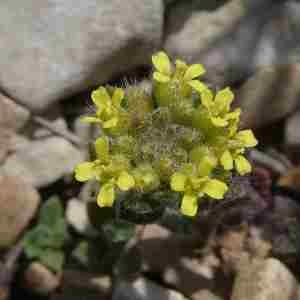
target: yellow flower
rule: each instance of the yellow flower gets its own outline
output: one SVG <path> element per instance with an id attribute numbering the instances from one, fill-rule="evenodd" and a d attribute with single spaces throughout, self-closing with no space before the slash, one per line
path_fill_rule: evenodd
<path id="1" fill-rule="evenodd" d="M 172 72 L 172 68 L 171 63 L 169 58 L 165 52 L 162 51 L 152 56 L 152 62 L 157 71 L 156 70 L 153 74 L 153 78 L 157 81 L 162 83 L 166 83 L 170 81 L 171 79 Z"/>
<path id="2" fill-rule="evenodd" d="M 206 85 L 198 80 L 195 79 L 205 73 L 204 65 L 198 64 L 194 64 L 189 66 L 184 62 L 180 60 L 176 60 L 176 66 L 174 74 L 172 72 L 173 67 L 171 63 L 169 58 L 165 52 L 161 51 L 156 54 L 152 56 L 152 61 L 154 66 L 156 70 L 153 74 L 154 80 L 160 83 L 169 83 L 172 79 L 182 83 L 183 87 L 182 86 L 183 91 L 185 89 L 184 85 L 187 85 L 200 92 L 208 88 Z"/>
<path id="3" fill-rule="evenodd" d="M 216 96 L 214 98 L 212 91 L 208 89 L 203 90 L 200 95 L 201 97 L 201 102 L 204 107 L 208 110 L 209 117 L 213 125 L 217 127 L 224 127 L 230 125 L 228 130 L 232 131 L 235 127 L 239 120 L 240 114 L 241 113 L 240 109 L 237 109 L 231 112 L 230 113 L 230 108 L 231 104 L 234 99 L 234 95 L 230 88 L 226 88 L 217 92 Z"/>
<path id="4" fill-rule="evenodd" d="M 95 123 L 99 123 L 104 128 L 111 128 L 116 127 L 119 121 L 119 116 L 121 107 L 121 103 L 124 97 L 124 91 L 120 88 L 116 88 L 113 93 L 112 98 L 104 87 L 99 87 L 98 89 L 92 92 L 92 99 L 97 109 L 95 116 L 88 116 L 81 119 L 86 122 Z"/>
<path id="5" fill-rule="evenodd" d="M 235 167 L 237 171 L 240 175 L 244 175 L 251 172 L 252 168 L 250 163 L 243 155 L 245 148 L 248 148 L 256 146 L 258 142 L 257 141 L 251 130 L 243 130 L 236 133 L 231 141 L 231 145 L 233 145 L 233 149 L 230 149 L 223 152 L 220 158 L 221 164 L 225 170 L 231 170 Z"/>
<path id="6" fill-rule="evenodd" d="M 95 161 L 91 162 L 84 162 L 77 165 L 75 169 L 75 177 L 77 181 L 83 182 L 87 181 L 91 179 L 99 179 L 100 176 L 101 178 L 101 174 L 103 167 L 103 165 L 107 163 L 109 160 L 109 143 L 107 138 L 105 137 L 101 137 L 96 140 L 94 145 L 97 158 Z"/>
<path id="7" fill-rule="evenodd" d="M 101 207 L 110 207 L 113 205 L 115 198 L 115 186 L 116 184 L 118 188 L 123 191 L 127 191 L 131 189 L 135 186 L 135 182 L 133 176 L 131 176 L 128 172 L 124 171 L 123 170 L 116 181 L 114 178 L 109 181 L 101 187 L 100 191 L 97 197 L 97 204 Z"/>
<path id="8" fill-rule="evenodd" d="M 228 189 L 227 185 L 223 182 L 217 179 L 212 179 L 209 175 L 211 171 L 215 166 L 215 162 L 208 158 L 199 163 L 196 171 L 193 165 L 189 164 L 185 166 L 185 167 L 181 172 L 177 172 L 172 175 L 170 183 L 172 191 L 181 192 L 184 194 L 182 199 L 181 206 L 181 211 L 184 215 L 191 216 L 195 216 L 197 212 L 198 208 L 198 198 L 207 195 L 215 199 L 222 199 L 224 195 Z"/>
<path id="9" fill-rule="evenodd" d="M 125 191 L 132 189 L 135 185 L 135 181 L 133 176 L 129 174 L 127 164 L 121 156 L 111 157 L 109 153 L 109 143 L 107 137 L 102 137 L 97 139 L 95 143 L 95 147 L 97 158 L 94 162 L 84 162 L 79 164 L 75 169 L 75 177 L 78 181 L 83 182 L 87 181 L 91 179 L 95 179 L 103 184 L 97 197 L 97 202 L 100 207 L 112 206 L 115 198 L 115 186 L 117 186 L 120 190 Z"/>
<path id="10" fill-rule="evenodd" d="M 160 191 L 173 191 L 181 195 L 181 213 L 188 216 L 196 216 L 201 197 L 216 199 L 222 199 L 228 189 L 227 184 L 234 168 L 241 175 L 251 172 L 251 165 L 245 156 L 247 148 L 256 146 L 257 142 L 251 130 L 239 130 L 241 109 L 230 110 L 235 96 L 229 87 L 213 92 L 198 78 L 206 72 L 202 64 L 190 64 L 178 59 L 173 63 L 165 52 L 161 51 L 151 56 L 154 67 L 153 78 L 153 88 L 151 92 L 138 86 L 134 86 L 125 92 L 122 88 L 100 87 L 92 92 L 91 97 L 96 109 L 94 114 L 83 119 L 87 122 L 95 123 L 100 125 L 103 136 L 97 139 L 94 144 L 96 156 L 95 161 L 86 161 L 78 165 L 75 169 L 75 176 L 78 181 L 84 182 L 90 180 L 94 180 L 99 183 L 100 187 L 96 200 L 100 207 L 109 207 L 113 206 L 117 194 L 121 191 L 130 191 L 134 190 L 140 193 L 150 193 Z"/>

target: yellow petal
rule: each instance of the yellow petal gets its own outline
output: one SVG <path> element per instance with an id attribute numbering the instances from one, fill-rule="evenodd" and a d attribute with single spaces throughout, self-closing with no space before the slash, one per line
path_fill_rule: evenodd
<path id="1" fill-rule="evenodd" d="M 227 149 L 222 155 L 220 159 L 221 164 L 225 170 L 232 170 L 233 168 L 233 159 L 231 154 Z"/>
<path id="2" fill-rule="evenodd" d="M 199 162 L 198 167 L 198 172 L 199 176 L 204 177 L 204 176 L 208 176 L 216 166 L 217 164 L 217 160 L 215 157 L 211 156 L 206 156 Z"/>
<path id="3" fill-rule="evenodd" d="M 228 125 L 229 133 L 229 137 L 231 138 L 235 136 L 237 132 L 239 124 L 239 118 L 235 119 L 233 119 L 229 120 L 229 127 Z"/>
<path id="4" fill-rule="evenodd" d="M 179 59 L 178 59 L 175 61 L 176 69 L 181 70 L 186 70 L 188 67 L 188 65 L 183 61 Z"/>
<path id="5" fill-rule="evenodd" d="M 121 88 L 116 88 L 114 91 L 112 99 L 112 102 L 115 107 L 120 107 L 122 101 L 124 97 L 124 90 Z"/>
<path id="6" fill-rule="evenodd" d="M 185 183 L 186 185 L 187 176 L 181 173 L 174 173 L 171 177 L 171 183 L 170 181 L 171 189 L 174 191 L 180 192 L 185 190 Z"/>
<path id="7" fill-rule="evenodd" d="M 213 94 L 211 90 L 208 89 L 204 90 L 201 94 L 201 101 L 202 105 L 208 109 L 210 109 L 210 108 L 213 104 Z"/>
<path id="8" fill-rule="evenodd" d="M 205 73 L 205 69 L 204 69 L 203 65 L 199 64 L 194 64 L 189 67 L 188 68 L 184 75 L 184 80 L 189 81 L 193 80 L 194 78 L 199 77 L 199 76 L 204 74 Z"/>
<path id="9" fill-rule="evenodd" d="M 102 186 L 99 193 L 97 197 L 97 204 L 101 207 L 112 207 L 113 205 L 114 200 L 115 196 L 114 188 L 113 184 L 112 184 L 109 183 Z"/>
<path id="10" fill-rule="evenodd" d="M 154 72 L 153 76 L 154 80 L 155 80 L 161 83 L 166 83 L 170 81 L 172 79 L 167 75 L 165 75 L 159 72 Z"/>
<path id="11" fill-rule="evenodd" d="M 133 177 L 127 172 L 125 171 L 121 173 L 118 179 L 117 184 L 120 189 L 120 190 L 124 191 L 128 191 L 129 190 L 135 186 L 135 181 Z"/>
<path id="12" fill-rule="evenodd" d="M 152 62 L 156 69 L 161 73 L 165 75 L 170 75 L 171 73 L 171 65 L 170 60 L 166 53 L 165 54 L 162 50 L 161 52 L 159 52 L 155 55 L 152 56 Z"/>
<path id="13" fill-rule="evenodd" d="M 188 82 L 189 87 L 190 86 L 199 93 L 201 93 L 205 91 L 205 90 L 209 88 L 203 83 L 198 80 L 192 80 Z"/>
<path id="14" fill-rule="evenodd" d="M 98 118 L 90 116 L 87 116 L 80 118 L 81 121 L 85 123 L 101 123 L 102 121 Z"/>
<path id="15" fill-rule="evenodd" d="M 217 111 L 220 112 L 224 112 L 222 111 L 228 112 L 230 108 L 230 106 L 234 98 L 234 95 L 230 88 L 228 87 L 217 92 L 215 99 L 215 106 Z"/>
<path id="16" fill-rule="evenodd" d="M 227 185 L 223 182 L 219 180 L 215 179 L 211 179 L 207 181 L 202 190 L 202 192 L 206 194 L 212 198 L 217 199 L 223 199 L 224 197 L 224 195 L 228 189 Z"/>
<path id="17" fill-rule="evenodd" d="M 116 126 L 117 126 L 118 120 L 118 119 L 119 118 L 115 117 L 110 119 L 109 120 L 104 122 L 103 124 L 103 128 L 112 128 Z"/>
<path id="18" fill-rule="evenodd" d="M 250 163 L 249 162 L 244 156 L 240 155 L 236 157 L 234 161 L 235 161 L 235 166 L 237 171 L 240 175 L 244 175 L 251 172 L 252 168 Z"/>
<path id="19" fill-rule="evenodd" d="M 211 117 L 211 120 L 214 126 L 219 127 L 224 127 L 228 125 L 228 121 L 226 119 L 219 117 Z"/>
<path id="20" fill-rule="evenodd" d="M 238 120 L 241 114 L 241 109 L 238 108 L 236 109 L 235 110 L 231 112 L 226 114 L 226 119 L 229 120 Z"/>
<path id="21" fill-rule="evenodd" d="M 84 182 L 89 180 L 93 178 L 94 176 L 94 163 L 90 162 L 84 162 L 79 164 L 78 164 L 75 169 L 75 177 L 77 181 Z"/>
<path id="22" fill-rule="evenodd" d="M 109 156 L 109 142 L 107 137 L 99 137 L 95 142 L 95 151 L 98 159 L 103 160 L 107 160 Z"/>
<path id="23" fill-rule="evenodd" d="M 183 197 L 181 204 L 181 211 L 184 215 L 192 217 L 196 215 L 197 213 L 198 208 L 197 197 L 195 194 L 185 194 Z"/>
<path id="24" fill-rule="evenodd" d="M 258 142 L 255 137 L 252 131 L 250 130 L 244 130 L 240 131 L 236 134 L 236 138 L 244 144 L 244 147 L 255 147 L 258 143 Z"/>
<path id="25" fill-rule="evenodd" d="M 100 109 L 101 109 L 109 104 L 108 103 L 111 101 L 111 98 L 106 89 L 107 88 L 101 87 L 100 86 L 97 90 L 93 91 L 91 97 L 95 105 Z"/>

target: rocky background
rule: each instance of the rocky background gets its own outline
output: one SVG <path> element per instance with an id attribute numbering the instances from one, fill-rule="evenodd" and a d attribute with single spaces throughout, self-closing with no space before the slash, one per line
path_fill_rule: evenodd
<path id="1" fill-rule="evenodd" d="M 0 2 L 0 250 L 1 257 L 0 278 L 0 299 L 99 300 L 103 299 L 124 300 L 227 300 L 300 300 L 300 69 L 300 2 L 295 0 L 86 0 L 11 0 Z M 80 122 L 78 117 L 90 110 L 89 94 L 91 89 L 101 84 L 114 84 L 125 87 L 129 84 L 141 84 L 149 89 L 150 60 L 152 53 L 164 48 L 170 56 L 184 59 L 190 63 L 201 62 L 207 69 L 206 82 L 218 87 L 231 85 L 236 93 L 236 104 L 243 108 L 242 125 L 255 130 L 260 142 L 259 148 L 249 154 L 254 166 L 253 175 L 245 181 L 237 182 L 238 191 L 232 191 L 231 197 L 237 198 L 234 205 L 226 202 L 192 223 L 169 210 L 160 223 L 135 227 L 127 223 L 113 222 L 108 213 L 94 207 L 91 184 L 80 185 L 73 180 L 73 167 L 87 156 L 88 143 L 93 139 L 94 129 Z"/>

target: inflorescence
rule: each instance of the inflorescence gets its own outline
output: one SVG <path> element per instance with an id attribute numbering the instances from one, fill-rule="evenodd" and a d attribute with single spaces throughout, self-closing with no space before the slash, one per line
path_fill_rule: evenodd
<path id="1" fill-rule="evenodd" d="M 101 87 L 92 92 L 91 98 L 96 108 L 94 115 L 83 117 L 83 121 L 97 124 L 101 129 L 101 135 L 95 142 L 96 160 L 85 162 L 78 165 L 75 170 L 75 176 L 77 180 L 82 182 L 94 179 L 100 183 L 100 190 L 96 200 L 100 207 L 112 207 L 118 191 L 152 192 L 162 190 L 170 190 L 182 194 L 181 211 L 184 215 L 195 216 L 198 209 L 198 204 L 204 196 L 214 199 L 223 199 L 228 187 L 228 181 L 235 170 L 240 176 L 251 172 L 251 165 L 244 155 L 246 149 L 257 145 L 257 141 L 251 130 L 238 130 L 241 109 L 231 110 L 231 104 L 235 96 L 229 87 L 214 92 L 198 78 L 206 72 L 201 64 L 188 65 L 180 60 L 176 60 L 175 65 L 171 63 L 169 57 L 163 52 L 159 52 L 151 58 L 155 69 L 153 76 L 153 92 L 150 93 L 135 85 L 125 90 L 121 88 Z"/>

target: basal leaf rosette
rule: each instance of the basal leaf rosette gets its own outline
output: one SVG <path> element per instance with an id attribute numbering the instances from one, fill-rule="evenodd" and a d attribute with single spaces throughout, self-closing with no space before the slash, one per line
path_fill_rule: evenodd
<path id="1" fill-rule="evenodd" d="M 256 146 L 257 142 L 251 130 L 239 130 L 239 125 L 241 112 L 239 108 L 232 110 L 231 105 L 234 99 L 234 93 L 228 86 L 215 92 L 199 79 L 206 71 L 200 63 L 190 65 L 179 59 L 173 64 L 167 54 L 161 51 L 152 57 L 154 69 L 153 76 L 153 89 L 151 93 L 138 86 L 132 86 L 125 88 L 100 87 L 92 92 L 92 100 L 95 106 L 95 114 L 83 117 L 83 121 L 92 123 L 101 128 L 101 135 L 94 143 L 96 159 L 79 164 L 75 169 L 75 178 L 81 182 L 93 180 L 99 183 L 99 192 L 96 200 L 100 207 L 112 207 L 120 192 L 147 193 L 168 192 L 182 195 L 180 209 L 183 214 L 191 217 L 197 215 L 199 204 L 204 197 L 217 200 L 223 199 L 228 189 L 228 178 L 233 174 L 245 175 L 251 172 L 251 165 L 246 156 L 247 149 Z"/>

